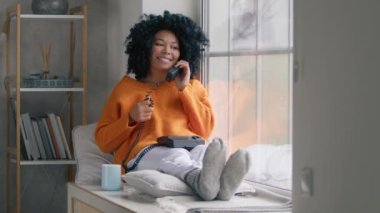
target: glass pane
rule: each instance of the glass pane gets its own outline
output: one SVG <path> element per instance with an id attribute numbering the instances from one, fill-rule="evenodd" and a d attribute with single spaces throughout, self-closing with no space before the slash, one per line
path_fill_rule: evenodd
<path id="1" fill-rule="evenodd" d="M 258 85 L 257 89 L 258 103 L 258 143 L 252 145 L 247 148 L 251 156 L 252 164 L 246 179 L 285 189 L 291 190 L 292 182 L 292 148 L 289 142 L 289 106 L 290 108 L 289 99 L 290 92 L 289 87 L 289 55 L 285 54 L 283 55 L 270 55 L 258 56 Z"/>
<path id="2" fill-rule="evenodd" d="M 261 107 L 262 111 L 261 128 L 261 143 L 270 144 L 285 144 L 289 143 L 289 66 L 289 59 L 287 53 L 283 55 L 272 55 L 260 56 L 259 59 L 261 63 L 262 89 Z"/>
<path id="3" fill-rule="evenodd" d="M 210 58 L 209 67 L 209 78 L 210 80 L 208 85 L 210 98 L 213 105 L 213 109 L 216 117 L 216 126 L 211 137 L 221 137 L 228 145 L 230 154 L 240 148 L 244 148 L 256 142 L 256 87 L 255 56 L 240 56 L 238 57 L 232 57 L 229 64 L 228 57 L 224 57 Z M 230 65 L 230 70 L 228 69 Z"/>
<path id="4" fill-rule="evenodd" d="M 259 49 L 268 49 L 289 48 L 290 44 L 289 38 L 290 22 L 289 0 L 258 0 L 258 5 L 259 9 L 258 18 L 259 42 Z"/>
<path id="5" fill-rule="evenodd" d="M 256 56 L 239 56 L 237 57 L 231 57 L 231 76 L 229 92 L 230 90 L 230 113 L 231 121 L 230 119 L 231 131 L 229 151 L 232 153 L 241 148 L 245 148 L 257 142 L 257 115 L 256 86 L 257 88 L 256 79 L 257 74 L 256 71 Z"/>
<path id="6" fill-rule="evenodd" d="M 228 57 L 218 57 L 216 58 L 209 58 L 209 63 L 208 72 L 209 78 L 208 87 L 210 100 L 211 100 L 216 120 L 214 129 L 212 134 L 210 138 L 219 137 L 223 139 L 227 144 L 229 137 L 229 101 L 229 80 Z"/>
<path id="7" fill-rule="evenodd" d="M 231 0 L 231 36 L 232 34 L 231 43 L 231 49 L 236 50 L 256 50 L 257 20 L 257 5 L 255 4 L 256 0 Z"/>
<path id="8" fill-rule="evenodd" d="M 229 10 L 229 0 L 209 0 L 209 7 L 208 22 L 209 20 L 208 27 L 209 27 L 208 31 L 208 35 L 210 40 L 210 44 L 209 51 L 212 52 L 221 51 L 226 52 L 229 48 L 229 16 L 228 18 Z"/>
<path id="9" fill-rule="evenodd" d="M 293 35 L 294 31 L 293 33 L 294 27 L 293 29 L 294 24 L 293 19 L 294 21 L 294 11 L 293 0 L 289 0 L 290 7 L 289 22 L 290 37 L 289 41 L 290 39 L 290 47 L 293 48 L 294 44 L 294 39 Z"/>

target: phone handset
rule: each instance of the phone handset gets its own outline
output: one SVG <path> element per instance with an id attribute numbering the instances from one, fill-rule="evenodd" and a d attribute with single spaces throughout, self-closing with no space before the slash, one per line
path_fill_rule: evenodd
<path id="1" fill-rule="evenodd" d="M 167 81 L 171 81 L 174 80 L 174 79 L 177 75 L 181 73 L 182 69 L 179 67 L 173 67 L 169 69 L 167 74 L 166 79 Z"/>

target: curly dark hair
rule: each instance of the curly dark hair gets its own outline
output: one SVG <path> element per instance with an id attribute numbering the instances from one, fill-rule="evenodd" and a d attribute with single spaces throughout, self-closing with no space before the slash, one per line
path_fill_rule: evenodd
<path id="1" fill-rule="evenodd" d="M 135 78 L 139 80 L 147 77 L 148 72 L 150 68 L 150 63 L 152 47 L 154 41 L 154 37 L 157 32 L 163 30 L 168 30 L 174 33 L 179 42 L 180 56 L 179 60 L 188 60 L 191 71 L 191 77 L 192 79 L 198 70 L 201 53 L 208 44 L 209 41 L 199 26 L 189 18 L 181 14 L 172 14 L 168 11 L 164 11 L 163 15 L 144 14 L 141 18 L 141 21 L 136 24 L 130 29 L 130 33 L 127 37 L 125 43 L 126 48 L 125 53 L 129 55 L 127 73 L 131 73 L 135 74 Z"/>

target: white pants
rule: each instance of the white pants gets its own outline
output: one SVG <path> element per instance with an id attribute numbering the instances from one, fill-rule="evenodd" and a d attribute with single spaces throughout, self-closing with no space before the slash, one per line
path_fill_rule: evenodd
<path id="1" fill-rule="evenodd" d="M 128 168 L 132 167 L 135 162 L 137 163 L 135 168 L 131 171 L 144 170 L 150 169 L 153 170 L 157 170 L 161 172 L 175 176 L 184 181 L 186 174 L 190 171 L 196 168 L 202 168 L 202 161 L 207 145 L 199 145 L 194 147 L 190 152 L 183 148 L 170 148 L 162 146 L 156 146 L 144 154 L 144 149 L 138 153 L 136 157 L 129 161 L 127 165 Z M 138 159 L 140 155 L 144 155 L 139 160 Z"/>

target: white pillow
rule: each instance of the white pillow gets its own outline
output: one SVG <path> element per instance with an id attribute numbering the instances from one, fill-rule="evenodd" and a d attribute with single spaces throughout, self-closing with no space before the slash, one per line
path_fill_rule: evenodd
<path id="1" fill-rule="evenodd" d="M 101 185 L 101 164 L 109 164 L 113 162 L 113 156 L 110 154 L 101 152 L 95 142 L 94 136 L 94 132 L 96 127 L 96 123 L 88 124 L 89 125 L 76 126 L 72 131 L 75 158 L 77 159 L 77 170 L 75 179 L 75 183 L 81 184 L 92 185 Z"/>
<path id="2" fill-rule="evenodd" d="M 140 171 L 129 172 L 123 175 L 123 179 L 128 185 L 133 187 L 142 192 L 152 195 L 156 197 L 170 196 L 183 195 L 192 195 L 193 193 L 189 186 L 177 177 L 154 170 L 138 170 Z"/>
<path id="3" fill-rule="evenodd" d="M 252 161 L 253 162 L 247 175 L 245 179 L 256 180 L 261 182 L 266 181 L 270 179 L 281 180 L 290 180 L 292 175 L 292 163 L 291 159 L 292 153 L 292 148 L 291 144 L 276 145 L 268 144 L 256 144 L 251 146 L 246 149 L 249 153 Z"/>
<path id="4" fill-rule="evenodd" d="M 127 187 L 130 186 L 144 193 L 151 195 L 155 197 L 171 196 L 184 195 L 194 195 L 190 187 L 177 177 L 154 170 L 141 170 L 127 173 L 122 176 L 123 179 L 126 183 Z M 235 193 L 255 193 L 255 190 L 252 185 L 246 182 L 242 182 L 242 183 L 236 191 Z"/>

